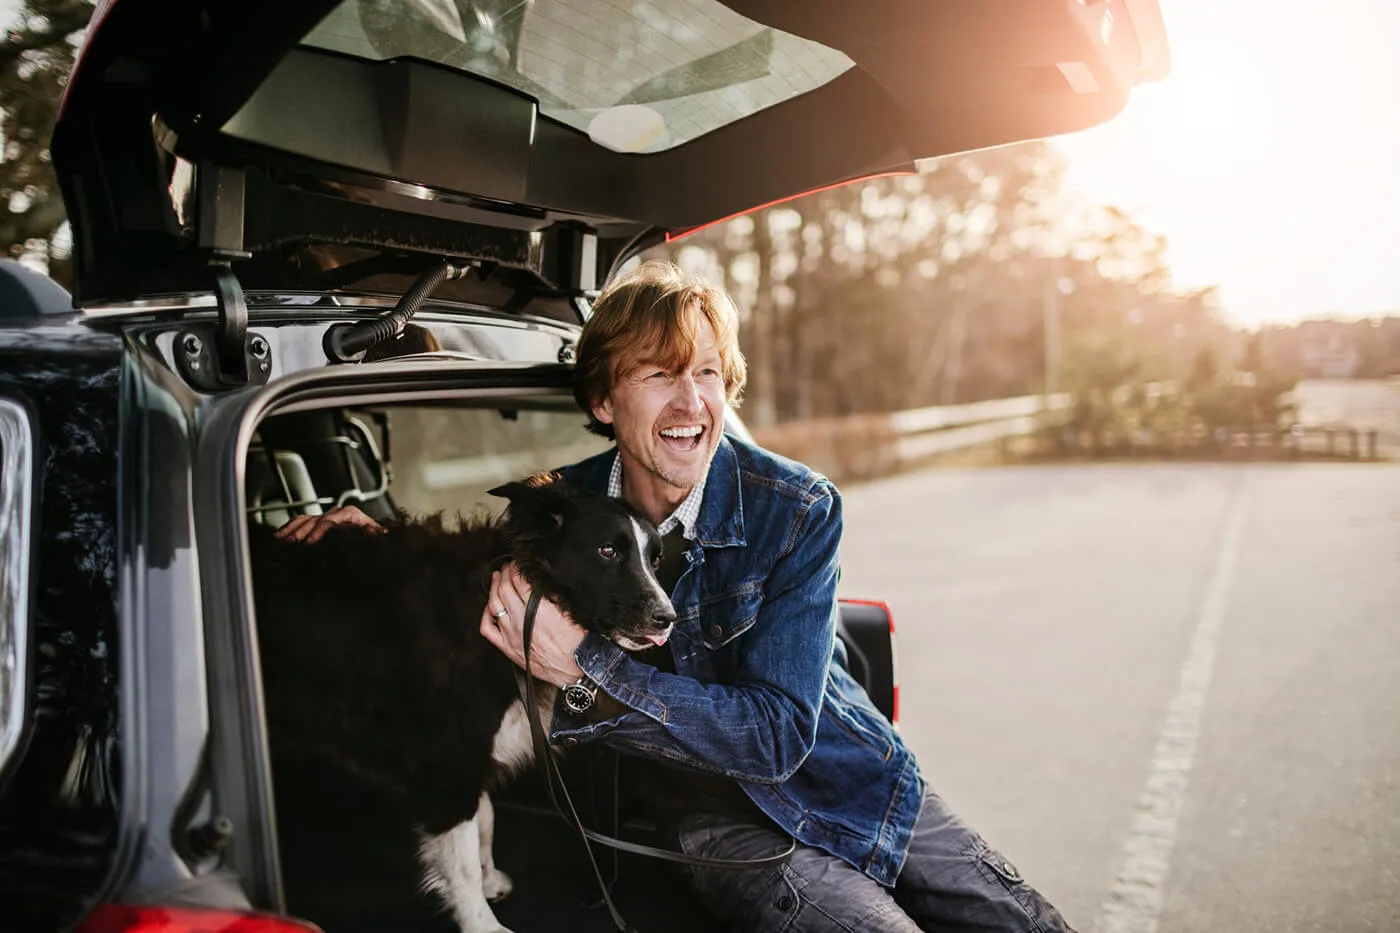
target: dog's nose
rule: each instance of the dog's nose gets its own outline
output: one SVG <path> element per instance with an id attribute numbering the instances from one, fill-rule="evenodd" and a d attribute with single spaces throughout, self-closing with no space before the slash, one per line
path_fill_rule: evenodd
<path id="1" fill-rule="evenodd" d="M 652 615 L 652 621 L 655 626 L 659 628 L 663 628 L 672 624 L 676 619 L 676 614 L 673 607 L 669 606 L 664 606 L 655 608 Z"/>

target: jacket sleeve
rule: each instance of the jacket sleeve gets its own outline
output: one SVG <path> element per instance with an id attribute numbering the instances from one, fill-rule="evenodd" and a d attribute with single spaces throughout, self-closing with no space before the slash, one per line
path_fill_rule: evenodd
<path id="1" fill-rule="evenodd" d="M 753 783 L 782 783 L 798 769 L 814 745 L 823 692 L 835 640 L 837 606 L 838 552 L 842 529 L 841 499 L 835 487 L 821 478 L 809 492 L 784 541 L 784 550 L 764 584 L 764 597 L 754 624 L 741 635 L 733 685 L 703 683 L 690 677 L 666 673 L 630 657 L 610 641 L 589 633 L 576 652 L 576 662 L 587 676 L 631 711 L 612 719 L 591 723 L 556 709 L 551 740 L 569 745 L 596 740 L 644 756 L 670 760 Z"/>

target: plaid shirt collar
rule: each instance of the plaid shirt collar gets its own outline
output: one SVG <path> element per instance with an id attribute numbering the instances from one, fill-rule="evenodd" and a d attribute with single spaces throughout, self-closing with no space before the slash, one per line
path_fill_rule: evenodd
<path id="1" fill-rule="evenodd" d="M 695 485 L 684 501 L 658 527 L 658 533 L 664 537 L 679 525 L 686 540 L 694 540 L 696 536 L 696 523 L 699 515 L 706 479 L 702 477 L 701 481 Z M 622 495 L 622 461 L 619 452 L 614 458 L 608 485 L 608 496 L 619 499 Z"/>

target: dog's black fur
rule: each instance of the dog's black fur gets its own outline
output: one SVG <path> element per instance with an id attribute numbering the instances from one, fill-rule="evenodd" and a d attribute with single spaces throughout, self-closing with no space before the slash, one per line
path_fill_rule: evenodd
<path id="1" fill-rule="evenodd" d="M 283 542 L 261 525 L 250 530 L 253 585 L 266 708 L 274 758 L 313 756 L 353 773 L 401 805 L 405 816 L 428 835 L 443 833 L 475 815 L 479 796 L 500 770 L 491 755 L 494 738 L 509 707 L 519 699 L 516 668 L 478 631 L 493 568 L 515 560 L 531 584 L 585 627 L 627 646 L 670 628 L 675 613 L 653 576 L 661 545 L 654 527 L 621 500 L 568 490 L 555 474 L 544 474 L 491 491 L 511 501 L 501 520 L 464 522 L 451 532 L 436 520 L 386 527 L 382 533 L 336 527 L 313 545 Z"/>

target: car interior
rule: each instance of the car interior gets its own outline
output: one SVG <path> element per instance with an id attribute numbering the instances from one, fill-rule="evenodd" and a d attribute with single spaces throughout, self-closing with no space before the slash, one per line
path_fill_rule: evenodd
<path id="1" fill-rule="evenodd" d="M 608 441 L 588 433 L 571 398 L 563 394 L 553 401 L 530 400 L 364 408 L 333 408 L 274 415 L 260 423 L 245 458 L 246 521 L 278 527 L 298 514 L 321 514 L 339 505 L 354 504 L 379 522 L 394 521 L 399 514 L 496 515 L 505 504 L 485 491 L 534 471 L 563 465 L 606 448 Z M 272 766 L 283 886 L 288 909 L 331 933 L 344 930 L 452 930 L 456 927 L 431 897 L 420 894 L 416 839 L 405 837 L 373 787 L 351 775 L 273 759 Z M 531 769 L 493 797 L 497 814 L 496 863 L 514 879 L 514 893 L 493 906 L 501 921 L 514 930 L 614 930 L 576 833 L 553 811 L 538 771 Z M 628 760 L 608 750 L 572 750 L 560 763 L 571 794 L 585 825 L 626 840 L 655 844 L 653 825 L 627 806 Z M 649 913 L 672 929 L 709 929 L 702 905 L 672 914 L 677 902 L 691 897 L 667 865 L 595 846 L 596 856 L 622 915 L 642 929 Z"/>

